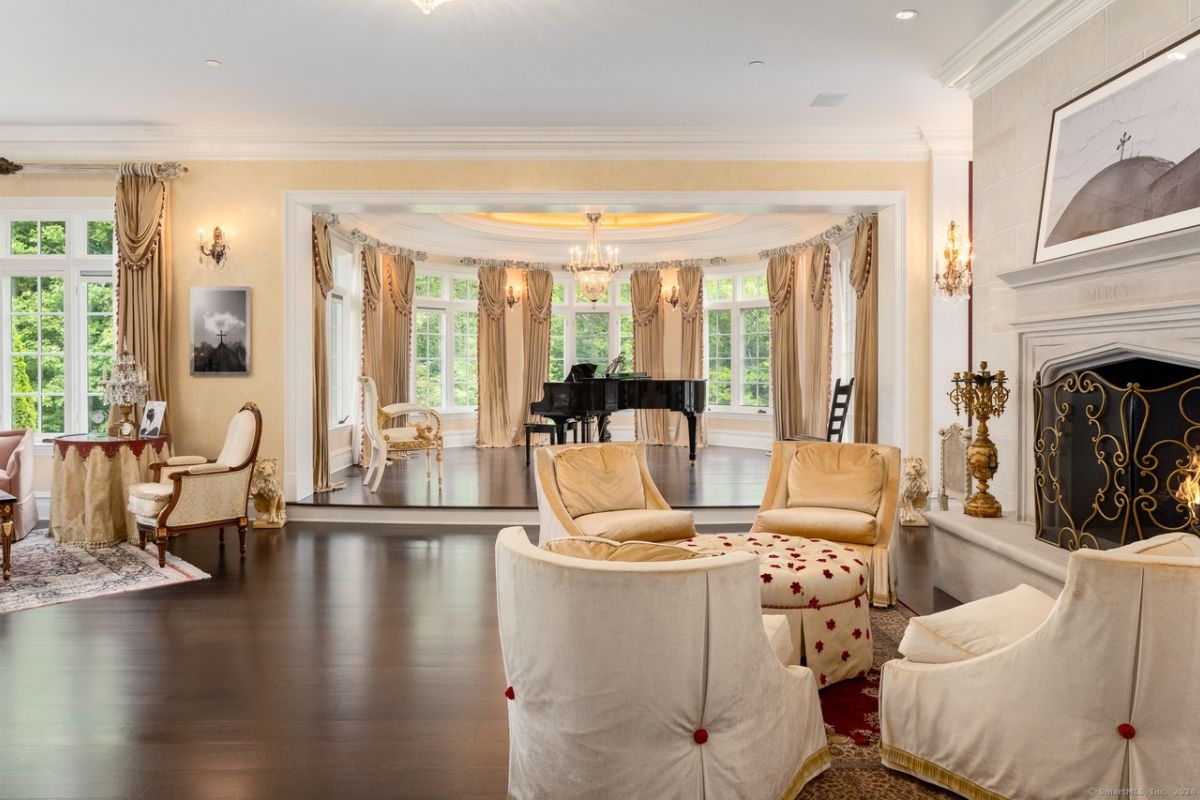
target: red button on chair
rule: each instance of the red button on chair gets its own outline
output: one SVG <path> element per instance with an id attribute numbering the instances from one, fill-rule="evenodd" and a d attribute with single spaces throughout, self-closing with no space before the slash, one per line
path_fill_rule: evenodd
<path id="1" fill-rule="evenodd" d="M 702 745 L 708 741 L 708 732 L 702 728 L 696 730 L 693 735 L 694 741 L 698 744 Z"/>
<path id="2" fill-rule="evenodd" d="M 1117 733 L 1123 738 L 1128 740 L 1133 739 L 1136 735 L 1136 731 L 1135 727 L 1128 723 L 1124 723 L 1117 726 Z"/>

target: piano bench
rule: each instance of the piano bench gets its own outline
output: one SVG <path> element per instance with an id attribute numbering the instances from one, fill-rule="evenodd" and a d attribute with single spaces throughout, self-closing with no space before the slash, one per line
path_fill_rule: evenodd
<path id="1" fill-rule="evenodd" d="M 551 444 L 556 443 L 557 429 L 555 424 L 551 423 L 531 423 L 525 423 L 525 439 L 526 465 L 530 465 L 531 447 L 531 435 L 537 433 L 544 433 L 549 435 Z M 565 429 L 575 430 L 575 426 L 574 422 L 569 422 L 565 425 Z"/>

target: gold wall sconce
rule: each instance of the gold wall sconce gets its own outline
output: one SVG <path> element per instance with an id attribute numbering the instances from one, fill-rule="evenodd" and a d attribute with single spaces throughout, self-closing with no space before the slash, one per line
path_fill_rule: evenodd
<path id="1" fill-rule="evenodd" d="M 231 248 L 227 240 L 226 233 L 219 224 L 213 228 L 211 239 L 205 240 L 204 228 L 198 228 L 197 234 L 198 240 L 198 246 L 201 254 L 200 259 L 201 264 L 220 270 L 227 266 L 231 255 Z M 229 231 L 230 237 L 233 232 Z"/>
<path id="2" fill-rule="evenodd" d="M 935 270 L 934 279 L 937 293 L 947 299 L 958 301 L 969 300 L 973 277 L 973 246 L 956 223 L 952 221 L 947 230 L 943 256 L 945 263 L 942 271 Z"/>
<path id="3" fill-rule="evenodd" d="M 512 309 L 514 307 L 520 302 L 520 292 L 514 288 L 511 284 L 507 286 L 506 293 L 506 301 L 508 308 Z"/>
<path id="4" fill-rule="evenodd" d="M 673 308 L 677 308 L 680 301 L 679 290 L 677 285 L 671 287 L 669 293 L 666 289 L 666 287 L 663 288 L 662 297 L 663 301 L 668 304 Z"/>

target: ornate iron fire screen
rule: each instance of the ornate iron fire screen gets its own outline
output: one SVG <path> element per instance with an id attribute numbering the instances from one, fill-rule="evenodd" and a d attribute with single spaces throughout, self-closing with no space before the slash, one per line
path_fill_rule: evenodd
<path id="1" fill-rule="evenodd" d="M 1200 372 L 1192 368 L 1139 358 L 1066 374 L 1043 387 L 1039 373 L 1034 387 L 1036 524 L 1039 538 L 1072 550 L 1084 547 L 1108 549 L 1165 532 L 1189 529 L 1191 523 L 1188 505 L 1174 496 L 1190 467 L 1192 454 L 1200 445 Z"/>

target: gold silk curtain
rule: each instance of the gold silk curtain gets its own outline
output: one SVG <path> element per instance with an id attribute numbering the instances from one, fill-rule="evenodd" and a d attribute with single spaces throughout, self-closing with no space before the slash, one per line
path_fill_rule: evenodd
<path id="1" fill-rule="evenodd" d="M 879 329 L 877 260 L 878 252 L 878 217 L 871 216 L 861 222 L 856 232 L 849 281 L 857 296 L 853 403 L 855 416 L 854 441 L 862 443 L 878 443 L 878 344 Z"/>
<path id="2" fill-rule="evenodd" d="M 633 325 L 634 371 L 646 372 L 652 378 L 662 378 L 664 370 L 663 346 L 664 342 L 663 316 L 660 309 L 661 297 L 661 277 L 658 270 L 637 270 L 630 276 Z M 638 437 L 647 444 L 668 444 L 668 412 L 664 410 L 636 411 Z"/>
<path id="3" fill-rule="evenodd" d="M 804 386 L 803 407 L 803 432 L 810 435 L 825 437 L 828 427 L 832 357 L 831 249 L 829 244 L 822 243 L 805 252 L 804 261 L 808 267 L 806 285 L 807 302 L 801 316 L 804 322 L 803 340 Z"/>
<path id="4" fill-rule="evenodd" d="M 170 203 L 169 190 L 156 164 L 121 164 L 115 188 L 115 229 L 117 244 L 117 331 L 119 348 L 130 352 L 146 373 L 150 387 L 148 399 L 170 402 L 169 382 L 171 330 L 172 287 Z M 163 432 L 169 429 L 169 416 Z"/>
<path id="5" fill-rule="evenodd" d="M 374 379 L 381 404 L 386 390 L 383 384 L 384 375 L 383 356 L 382 310 L 381 306 L 382 288 L 378 248 L 370 245 L 362 245 L 360 254 L 363 280 L 362 331 L 362 356 L 361 375 Z M 364 430 L 360 447 L 361 462 L 370 458 Z M 363 414 L 376 414 L 376 409 L 367 409 L 364 404 Z"/>
<path id="6" fill-rule="evenodd" d="M 678 269 L 679 310 L 681 317 L 681 360 L 680 377 L 684 379 L 700 379 L 704 377 L 704 324 L 703 295 L 704 273 L 700 267 L 685 266 Z M 676 443 L 687 444 L 687 421 L 682 419 L 676 437 Z M 697 445 L 703 442 L 703 430 L 702 418 L 697 420 Z"/>
<path id="7" fill-rule="evenodd" d="M 532 403 L 541 399 L 544 384 L 548 378 L 550 350 L 550 328 L 552 307 L 553 277 L 547 270 L 528 270 L 524 272 L 525 287 L 522 322 L 524 345 L 524 377 L 521 409 L 522 419 L 514 434 L 513 443 L 518 444 L 524 439 L 523 423 L 530 420 L 529 408 Z"/>
<path id="8" fill-rule="evenodd" d="M 379 391 L 382 405 L 409 401 L 410 387 L 413 297 L 415 286 L 415 264 L 409 256 L 385 254 L 382 260 L 387 302 L 383 304 L 383 370 L 387 385 L 379 385 Z"/>
<path id="9" fill-rule="evenodd" d="M 344 483 L 331 483 L 329 453 L 329 405 L 328 348 L 326 334 L 326 299 L 333 285 L 331 245 L 327 221 L 315 215 L 312 220 L 313 266 L 313 450 L 313 493 L 322 493 L 344 488 Z"/>
<path id="10" fill-rule="evenodd" d="M 773 391 L 773 411 L 776 440 L 803 433 L 803 415 L 797 328 L 797 294 L 796 290 L 798 257 L 794 254 L 781 254 L 770 259 L 767 270 L 768 293 L 771 311 L 771 376 Z"/>
<path id="11" fill-rule="evenodd" d="M 507 447 L 513 443 L 508 411 L 505 322 L 507 269 L 500 265 L 479 268 L 478 337 L 478 395 L 479 407 L 476 444 L 480 447 Z"/>

